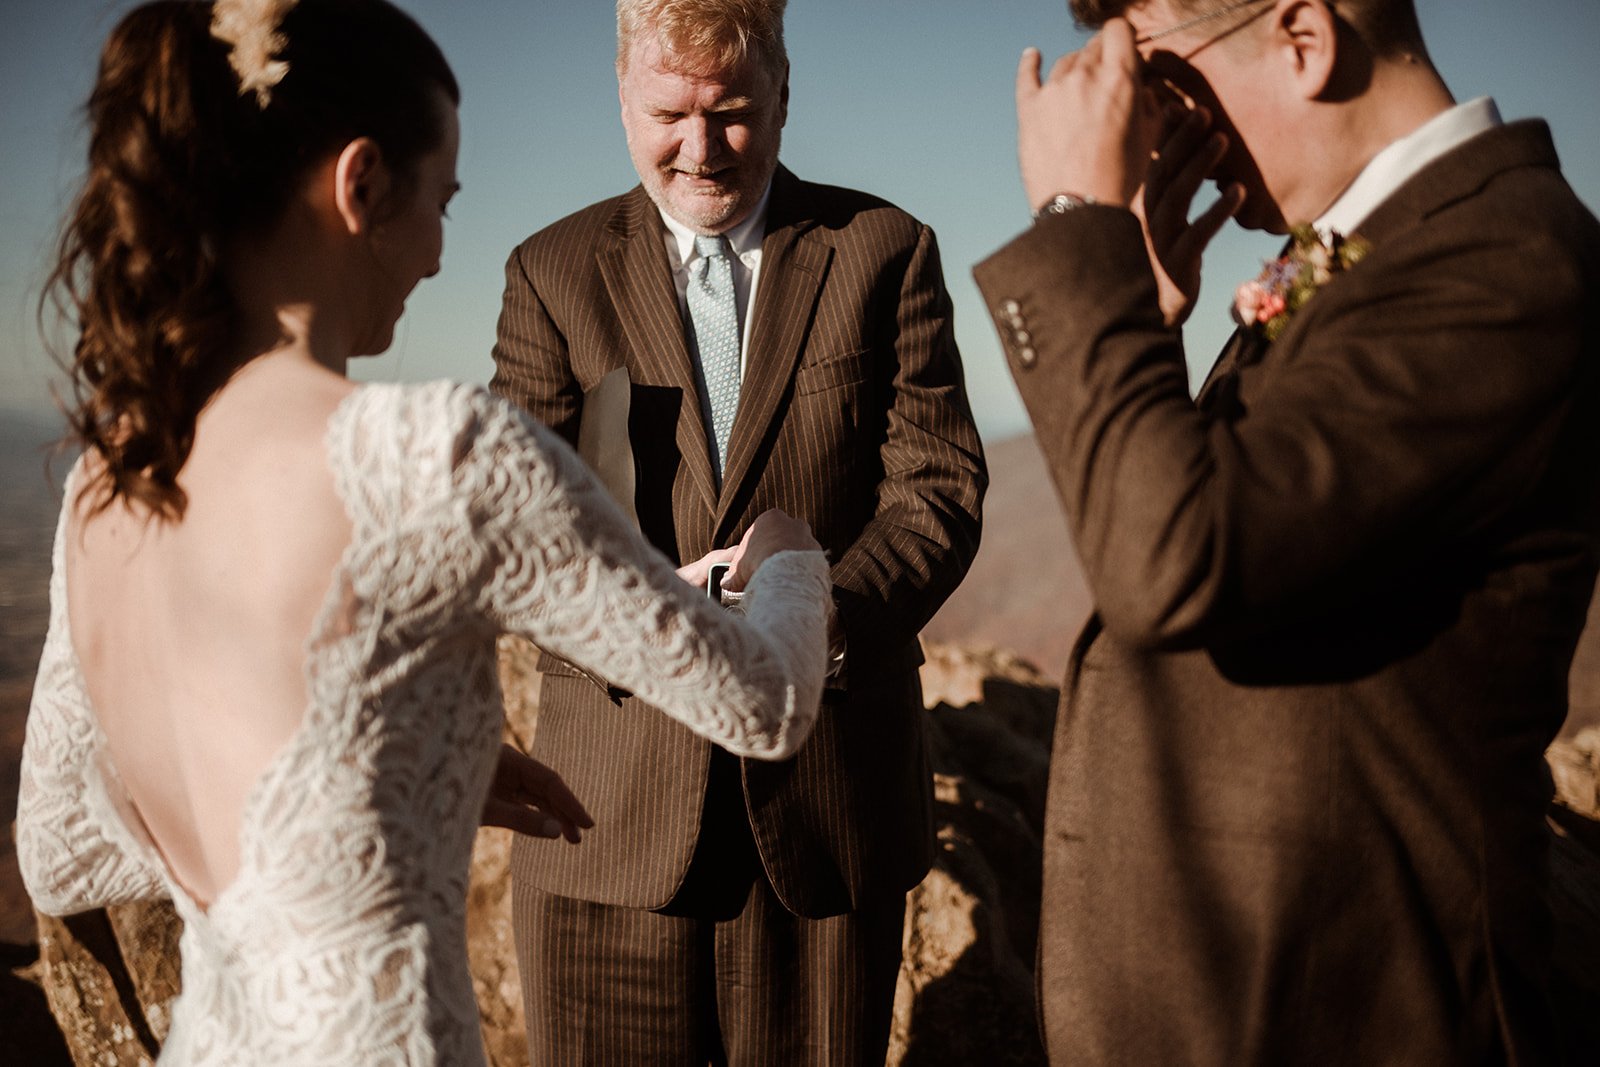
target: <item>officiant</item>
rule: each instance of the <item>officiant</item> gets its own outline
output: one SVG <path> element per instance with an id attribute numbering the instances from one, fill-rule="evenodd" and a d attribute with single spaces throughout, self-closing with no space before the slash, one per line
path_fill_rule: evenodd
<path id="1" fill-rule="evenodd" d="M 641 185 L 549 225 L 512 252 L 496 344 L 494 388 L 582 447 L 657 548 L 685 562 L 734 544 L 757 513 L 774 506 L 807 521 L 830 556 L 836 609 L 830 683 L 815 733 L 794 760 L 766 767 L 724 756 L 658 712 L 546 656 L 535 753 L 561 771 L 596 819 L 581 848 L 551 848 L 519 836 L 513 850 L 514 918 L 534 1063 L 682 1063 L 883 1064 L 900 955 L 906 893 L 927 873 L 933 856 L 931 776 L 925 753 L 917 633 L 961 580 L 976 550 L 986 470 L 965 392 L 935 237 L 929 228 L 876 196 L 804 181 L 777 161 L 790 98 L 781 0 L 620 0 L 617 63 L 622 125 Z"/>

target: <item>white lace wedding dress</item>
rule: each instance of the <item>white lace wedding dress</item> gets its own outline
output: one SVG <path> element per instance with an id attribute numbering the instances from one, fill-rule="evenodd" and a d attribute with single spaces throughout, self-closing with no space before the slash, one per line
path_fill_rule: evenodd
<path id="1" fill-rule="evenodd" d="M 761 567 L 751 584 L 742 620 L 698 595 L 647 545 L 564 442 L 480 388 L 442 384 L 363 386 L 344 400 L 328 424 L 328 456 L 354 531 L 306 647 L 307 706 L 301 727 L 256 781 L 244 807 L 239 875 L 204 911 L 172 879 L 109 764 L 69 637 L 63 569 L 64 512 L 55 547 L 51 621 L 27 725 L 17 825 L 19 860 L 28 890 L 40 910 L 58 914 L 161 895 L 172 897 L 182 918 L 182 995 L 173 1012 L 162 1064 L 482 1064 L 477 1010 L 467 970 L 465 905 L 471 844 L 499 747 L 501 715 L 494 637 L 514 631 L 658 705 L 696 732 L 741 754 L 781 758 L 805 739 L 816 716 L 824 669 L 828 571 L 821 553 L 780 552 Z"/>

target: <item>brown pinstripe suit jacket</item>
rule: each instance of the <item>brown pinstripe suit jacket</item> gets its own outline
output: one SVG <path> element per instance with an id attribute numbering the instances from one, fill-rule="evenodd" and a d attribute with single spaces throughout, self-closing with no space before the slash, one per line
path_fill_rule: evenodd
<path id="1" fill-rule="evenodd" d="M 1595 580 L 1600 514 L 1600 228 L 1562 180 L 1544 124 L 1522 123 L 1482 134 L 1422 170 L 1360 225 L 1371 253 L 1321 288 L 1274 343 L 1236 344 L 1195 408 L 1188 400 L 1179 337 L 1164 327 L 1138 223 L 1128 211 L 1089 207 L 1037 225 L 977 268 L 1066 511 L 1098 607 L 1071 660 L 1055 739 L 1047 818 L 1040 989 L 1051 1062 L 1228 1064 L 1546 1064 L 1552 1054 L 1542 981 L 1547 958 L 1545 809 L 1552 790 L 1542 754 L 1566 715 L 1566 675 Z"/>
<path id="2" fill-rule="evenodd" d="M 847 690 L 829 690 L 816 731 L 796 758 L 779 764 L 746 763 L 742 769 L 745 803 L 764 867 L 782 902 L 800 915 L 822 916 L 850 910 L 867 895 L 909 889 L 931 862 L 931 789 L 916 679 L 918 631 L 962 578 L 977 548 L 985 470 L 968 404 L 935 242 L 931 231 L 891 205 L 862 193 L 801 182 L 781 166 L 774 178 L 749 352 L 723 487 L 717 491 L 659 214 L 642 189 L 593 205 L 533 235 L 511 254 L 496 349 L 494 387 L 575 443 L 585 390 L 618 366 L 629 372 L 637 515 L 646 537 L 682 562 L 734 543 L 754 517 L 773 506 L 807 519 L 832 560 L 836 602 L 847 643 Z M 699 834 L 711 746 L 632 697 L 615 703 L 589 681 L 547 656 L 535 755 L 560 770 L 597 820 L 581 846 L 518 840 L 515 877 L 561 895 L 634 907 L 663 906 L 682 882 Z"/>

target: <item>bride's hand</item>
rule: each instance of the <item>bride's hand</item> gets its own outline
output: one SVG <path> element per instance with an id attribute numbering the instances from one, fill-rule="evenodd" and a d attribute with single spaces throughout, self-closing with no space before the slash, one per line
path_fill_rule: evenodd
<path id="1" fill-rule="evenodd" d="M 677 569 L 678 576 L 691 585 L 703 591 L 707 585 L 710 565 L 718 563 L 730 562 L 734 559 L 737 549 L 728 548 L 713 550 L 700 559 Z"/>
<path id="2" fill-rule="evenodd" d="M 507 744 L 503 744 L 481 819 L 481 825 L 507 828 L 534 837 L 552 838 L 562 836 L 574 844 L 581 840 L 581 829 L 593 827 L 593 821 L 581 803 L 555 771 Z"/>
<path id="3" fill-rule="evenodd" d="M 790 516 L 780 509 L 773 508 L 758 516 L 744 535 L 739 545 L 734 551 L 733 566 L 722 583 L 723 587 L 731 592 L 742 591 L 765 560 L 778 552 L 793 550 L 804 551 L 819 551 L 821 547 L 812 534 L 809 524 L 803 520 Z"/>

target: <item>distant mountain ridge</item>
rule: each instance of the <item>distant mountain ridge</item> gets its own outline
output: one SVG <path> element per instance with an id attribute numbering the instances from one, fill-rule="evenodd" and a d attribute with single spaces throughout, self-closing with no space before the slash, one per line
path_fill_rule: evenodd
<path id="1" fill-rule="evenodd" d="M 1092 610 L 1092 600 L 1068 532 L 1065 517 L 1033 434 L 984 443 L 991 482 L 984 505 L 983 530 L 979 553 L 965 580 L 923 632 L 927 640 L 944 643 L 981 644 L 1011 651 L 1040 669 L 1047 677 L 1061 678 L 1073 640 Z"/>

